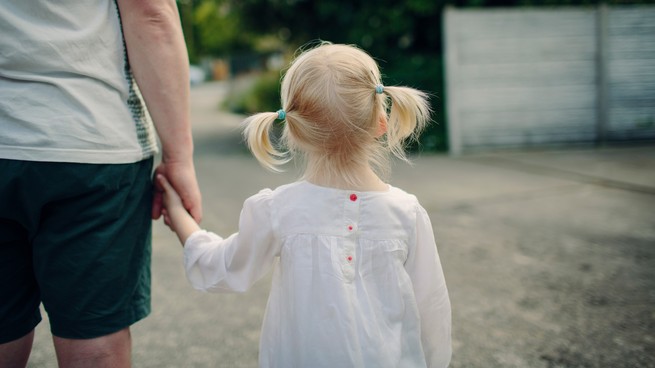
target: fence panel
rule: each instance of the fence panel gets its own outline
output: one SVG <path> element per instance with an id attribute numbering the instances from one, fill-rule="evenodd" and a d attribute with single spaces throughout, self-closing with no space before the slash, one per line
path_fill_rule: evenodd
<path id="1" fill-rule="evenodd" d="M 655 7 L 609 9 L 604 5 L 599 8 L 511 9 L 458 10 L 448 7 L 444 13 L 447 99 L 450 148 L 452 153 L 495 147 L 543 145 L 616 139 L 655 138 L 655 77 Z"/>
<path id="2" fill-rule="evenodd" d="M 608 104 L 607 139 L 632 139 L 655 138 L 655 7 L 637 7 L 635 8 L 624 8 L 610 9 L 608 18 L 607 43 Z"/>

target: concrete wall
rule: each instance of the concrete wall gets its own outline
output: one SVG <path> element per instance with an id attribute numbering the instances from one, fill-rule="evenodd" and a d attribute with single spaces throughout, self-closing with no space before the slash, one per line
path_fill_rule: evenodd
<path id="1" fill-rule="evenodd" d="M 452 153 L 495 147 L 527 146 L 626 139 L 655 138 L 655 7 L 609 8 L 604 6 L 597 8 L 511 9 L 460 10 L 449 8 L 444 12 L 447 100 L 450 147 Z"/>

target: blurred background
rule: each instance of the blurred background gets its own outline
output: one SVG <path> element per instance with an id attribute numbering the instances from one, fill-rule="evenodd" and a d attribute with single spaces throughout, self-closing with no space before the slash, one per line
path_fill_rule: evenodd
<path id="1" fill-rule="evenodd" d="M 191 62 L 202 70 L 207 79 L 220 80 L 233 80 L 235 89 L 223 106 L 239 114 L 279 110 L 279 83 L 282 70 L 292 58 L 298 47 L 319 39 L 339 43 L 357 44 L 371 54 L 379 63 L 387 84 L 401 84 L 415 87 L 432 93 L 436 121 L 443 122 L 443 88 L 440 13 L 444 5 L 432 0 L 392 1 L 296 1 L 292 0 L 274 1 L 187 0 L 179 2 Z M 447 147 L 445 124 L 434 124 L 423 140 L 426 149 L 444 151 Z"/>
<path id="2" fill-rule="evenodd" d="M 225 0 L 184 0 L 178 2 L 192 66 L 192 83 L 209 80 L 230 80 L 232 91 L 222 107 L 237 113 L 276 111 L 279 106 L 279 81 L 284 68 L 300 46 L 318 40 L 359 45 L 377 59 L 384 75 L 384 83 L 412 86 L 431 93 L 435 121 L 421 138 L 418 148 L 425 151 L 458 153 L 498 147 L 525 147 L 577 143 L 596 143 L 655 139 L 655 37 L 653 0 L 622 0 L 603 2 L 583 0 L 475 0 L 441 1 L 429 0 L 381 1 Z"/>

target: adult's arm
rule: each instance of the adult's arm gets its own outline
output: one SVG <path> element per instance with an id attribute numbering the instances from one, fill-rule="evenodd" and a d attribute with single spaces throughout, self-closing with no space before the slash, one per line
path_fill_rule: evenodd
<path id="1" fill-rule="evenodd" d="M 164 175 L 179 194 L 185 207 L 197 222 L 201 221 L 202 213 L 201 198 L 193 162 L 193 145 L 189 107 L 189 63 L 177 7 L 174 0 L 117 0 L 120 13 L 130 66 L 154 123 L 162 145 L 162 163 L 155 169 L 156 173 Z M 162 203 L 161 186 L 155 192 L 152 212 L 152 216 L 155 220 L 161 216 Z"/>

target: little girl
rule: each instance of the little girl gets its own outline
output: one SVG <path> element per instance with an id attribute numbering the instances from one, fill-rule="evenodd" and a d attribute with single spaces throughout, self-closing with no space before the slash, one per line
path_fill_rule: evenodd
<path id="1" fill-rule="evenodd" d="M 226 238 L 201 229 L 183 207 L 180 198 L 162 175 L 157 178 L 164 189 L 165 221 L 177 234 L 184 246 L 184 259 L 187 277 L 196 289 L 214 292 L 244 292 L 275 265 L 272 285 L 261 333 L 259 363 L 261 367 L 447 367 L 451 356 L 451 314 L 450 303 L 429 217 L 415 197 L 382 181 L 379 176 L 387 167 L 390 154 L 407 161 L 402 145 L 406 138 L 415 137 L 428 121 L 430 112 L 425 93 L 410 88 L 382 86 L 378 66 L 368 54 L 353 46 L 324 43 L 297 56 L 284 77 L 281 85 L 282 109 L 275 113 L 261 113 L 246 119 L 244 135 L 253 154 L 263 165 L 274 170 L 298 153 L 305 161 L 302 180 L 273 189 L 265 189 L 245 201 L 240 217 L 238 232 Z M 269 138 L 276 118 L 285 122 L 279 145 Z"/>

